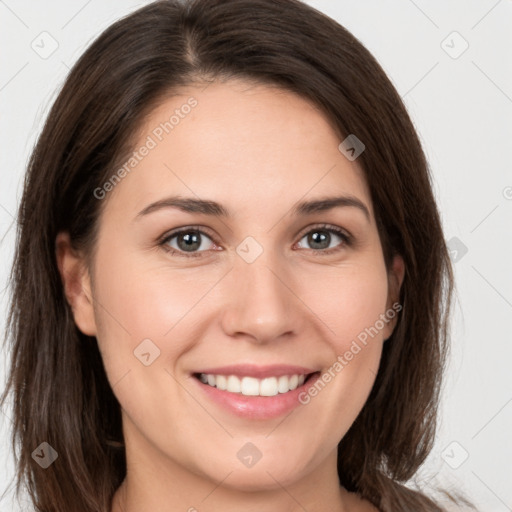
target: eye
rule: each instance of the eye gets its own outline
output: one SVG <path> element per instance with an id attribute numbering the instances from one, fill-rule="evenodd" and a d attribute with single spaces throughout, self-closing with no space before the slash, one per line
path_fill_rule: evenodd
<path id="1" fill-rule="evenodd" d="M 301 244 L 302 240 L 306 240 L 306 243 L 312 245 L 312 249 L 325 254 L 329 254 L 341 250 L 346 246 L 350 246 L 352 241 L 351 235 L 350 235 L 340 228 L 325 224 L 324 225 L 318 226 L 312 229 L 305 234 L 298 243 Z M 332 248 L 331 243 L 336 241 L 336 237 L 342 241 Z"/>
<path id="2" fill-rule="evenodd" d="M 208 243 L 204 244 L 206 238 L 214 245 L 211 237 L 202 230 L 195 227 L 189 227 L 171 233 L 165 236 L 159 243 L 164 249 L 172 254 L 174 254 L 186 257 L 194 257 L 201 256 L 201 252 L 208 250 Z"/>
<path id="3" fill-rule="evenodd" d="M 201 256 L 203 252 L 210 250 L 218 250 L 210 235 L 203 230 L 196 226 L 192 226 L 174 231 L 165 235 L 158 244 L 165 250 L 173 255 L 188 257 L 197 257 Z M 332 225 L 324 224 L 311 229 L 303 235 L 297 244 L 301 245 L 303 239 L 313 247 L 310 250 L 324 254 L 330 254 L 339 251 L 352 244 L 352 236 L 340 228 Z M 332 248 L 331 243 L 337 239 L 342 240 Z M 209 240 L 210 244 L 206 241 Z"/>

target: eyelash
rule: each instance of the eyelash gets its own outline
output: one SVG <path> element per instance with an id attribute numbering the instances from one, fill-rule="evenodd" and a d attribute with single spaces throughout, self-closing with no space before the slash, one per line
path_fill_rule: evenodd
<path id="1" fill-rule="evenodd" d="M 167 245 L 169 241 L 183 233 L 188 233 L 192 232 L 207 236 L 209 238 L 216 244 L 214 237 L 199 226 L 190 226 L 170 233 L 166 233 L 158 242 L 158 245 L 162 247 L 164 250 L 172 255 L 176 255 L 183 256 L 187 258 L 201 257 L 205 251 L 201 251 L 188 253 L 171 248 Z M 325 231 L 334 233 L 342 239 L 343 243 L 333 248 L 320 250 L 310 249 L 309 250 L 314 252 L 321 253 L 324 255 L 329 255 L 352 245 L 353 241 L 353 237 L 343 230 L 333 225 L 327 224 L 322 224 L 309 229 L 309 230 L 301 233 L 299 241 L 305 236 L 316 231 Z"/>
<path id="2" fill-rule="evenodd" d="M 163 249 L 172 255 L 184 256 L 186 258 L 194 258 L 201 257 L 205 251 L 201 251 L 188 253 L 174 249 L 167 245 L 169 241 L 183 233 L 199 233 L 208 237 L 216 244 L 214 237 L 199 226 L 188 226 L 188 227 L 167 233 L 160 240 L 158 243 Z M 352 244 L 352 236 L 347 233 L 343 230 L 330 224 L 322 224 L 309 229 L 309 231 L 302 232 L 299 239 L 300 240 L 310 233 L 317 231 L 327 231 L 335 234 L 341 238 L 343 242 L 339 245 L 330 249 L 321 249 L 317 250 L 313 249 L 308 249 L 311 251 L 321 253 L 324 255 L 329 255 L 342 250 L 345 246 L 350 247 Z"/>

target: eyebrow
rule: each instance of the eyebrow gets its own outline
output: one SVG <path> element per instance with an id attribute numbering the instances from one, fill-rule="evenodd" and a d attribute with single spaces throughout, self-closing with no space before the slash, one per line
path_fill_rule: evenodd
<path id="1" fill-rule="evenodd" d="M 216 201 L 178 196 L 172 196 L 152 203 L 139 212 L 134 220 L 137 220 L 151 213 L 167 208 L 175 208 L 188 213 L 196 213 L 218 217 L 231 218 L 234 216 L 226 208 Z M 370 221 L 370 213 L 368 207 L 360 200 L 353 195 L 326 197 L 298 203 L 292 208 L 292 215 L 297 216 L 306 216 L 315 213 L 327 211 L 339 207 L 354 207 L 362 211 L 365 215 L 368 221 Z"/>

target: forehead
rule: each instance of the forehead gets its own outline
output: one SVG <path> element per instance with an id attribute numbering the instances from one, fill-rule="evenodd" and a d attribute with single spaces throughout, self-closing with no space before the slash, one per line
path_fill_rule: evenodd
<path id="1" fill-rule="evenodd" d="M 240 212 L 248 208 L 276 212 L 302 199 L 339 194 L 350 194 L 363 200 L 373 216 L 369 192 L 362 170 L 356 161 L 349 161 L 338 149 L 341 139 L 325 116 L 315 105 L 298 95 L 283 89 L 237 80 L 221 83 L 212 83 L 207 86 L 192 86 L 166 98 L 148 115 L 139 130 L 133 148 L 135 154 L 126 159 L 124 177 L 115 187 L 109 199 L 127 214 L 163 197 L 177 194 L 215 199 L 235 212 Z"/>

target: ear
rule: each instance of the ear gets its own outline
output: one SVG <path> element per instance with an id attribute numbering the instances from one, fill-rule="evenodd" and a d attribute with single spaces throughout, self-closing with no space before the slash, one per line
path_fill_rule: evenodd
<path id="1" fill-rule="evenodd" d="M 386 322 L 383 331 L 383 339 L 386 340 L 391 336 L 397 323 L 399 310 L 396 309 L 396 304 L 399 302 L 400 292 L 405 273 L 405 265 L 403 259 L 399 254 L 395 254 L 390 268 L 388 272 L 388 295 L 386 307 L 386 312 L 390 310 L 394 312 L 393 318 L 386 314 L 386 317 L 390 318 L 388 322 Z"/>
<path id="2" fill-rule="evenodd" d="M 56 255 L 57 263 L 63 285 L 66 298 L 71 307 L 75 322 L 80 331 L 87 335 L 92 336 L 96 336 L 96 325 L 95 321 L 90 276 L 84 258 L 73 249 L 68 232 L 60 232 L 56 238 Z"/>

